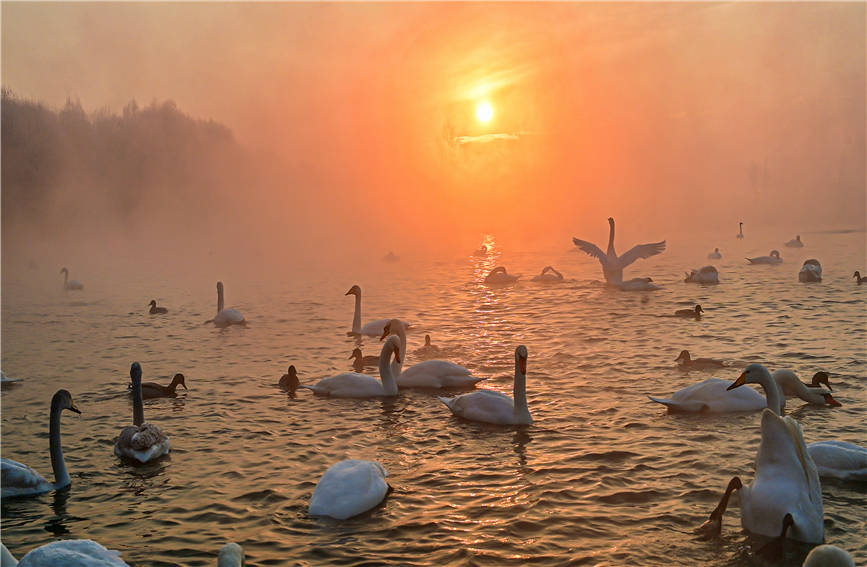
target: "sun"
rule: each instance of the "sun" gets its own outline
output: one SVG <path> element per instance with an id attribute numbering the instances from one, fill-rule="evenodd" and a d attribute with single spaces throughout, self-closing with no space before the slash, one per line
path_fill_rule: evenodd
<path id="1" fill-rule="evenodd" d="M 478 119 L 482 122 L 489 122 L 492 118 L 494 114 L 494 110 L 490 103 L 486 101 L 482 101 L 477 107 L 476 113 Z"/>

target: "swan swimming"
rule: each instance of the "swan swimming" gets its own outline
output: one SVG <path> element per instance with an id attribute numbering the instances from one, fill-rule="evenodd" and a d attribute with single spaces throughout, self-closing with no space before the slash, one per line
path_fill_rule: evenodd
<path id="1" fill-rule="evenodd" d="M 744 235 L 742 229 L 744 223 L 743 222 L 739 222 L 739 232 L 736 237 L 739 239 L 743 239 L 744 237 Z"/>
<path id="2" fill-rule="evenodd" d="M 754 265 L 759 264 L 781 264 L 783 261 L 778 250 L 772 250 L 768 256 L 763 256 L 751 258 L 746 258 L 750 264 Z"/>
<path id="3" fill-rule="evenodd" d="M 391 365 L 392 374 L 397 377 L 398 386 L 404 388 L 471 388 L 478 382 L 485 379 L 473 376 L 470 370 L 460 365 L 444 360 L 428 360 L 418 363 L 403 371 L 402 361 L 397 361 Z M 396 335 L 399 339 L 402 350 L 406 351 L 406 336 L 405 327 L 401 321 L 393 319 L 386 325 L 381 340 L 390 334 Z"/>
<path id="4" fill-rule="evenodd" d="M 800 248 L 804 246 L 800 238 L 800 235 L 796 235 L 796 238 L 785 243 L 785 247 Z"/>
<path id="5" fill-rule="evenodd" d="M 167 314 L 168 312 L 167 308 L 163 307 L 158 307 L 156 301 L 152 299 L 149 304 L 150 309 L 149 310 L 149 314 L 153 315 L 158 314 Z"/>
<path id="6" fill-rule="evenodd" d="M 308 513 L 312 516 L 325 516 L 343 520 L 356 516 L 373 508 L 383 501 L 390 488 L 385 479 L 389 474 L 380 463 L 372 461 L 349 459 L 331 465 L 317 484 L 310 501 Z"/>
<path id="7" fill-rule="evenodd" d="M 93 540 L 83 539 L 68 539 L 60 541 L 55 541 L 32 550 L 25 555 L 20 561 L 15 560 L 4 544 L 0 550 L 2 554 L 1 567 L 131 567 L 120 559 L 120 552 L 108 549 Z"/>
<path id="8" fill-rule="evenodd" d="M 505 267 L 499 266 L 493 269 L 484 279 L 484 283 L 489 284 L 507 284 L 516 282 L 520 276 L 508 274 Z"/>
<path id="9" fill-rule="evenodd" d="M 718 270 L 712 265 L 702 267 L 698 270 L 693 270 L 689 273 L 687 273 L 684 281 L 687 283 L 714 284 L 718 284 L 719 282 Z"/>
<path id="10" fill-rule="evenodd" d="M 815 463 L 820 477 L 825 478 L 832 478 L 847 481 L 867 481 L 867 448 L 851 443 L 833 440 L 810 443 L 807 447 L 808 452 Z"/>
<path id="11" fill-rule="evenodd" d="M 708 259 L 720 259 L 722 258 L 722 254 L 720 253 L 719 248 L 715 248 L 713 252 L 709 253 L 707 256 Z"/>
<path id="12" fill-rule="evenodd" d="M 697 412 L 723 413 L 743 411 L 755 411 L 768 407 L 782 415 L 786 401 L 775 381 L 765 367 L 759 364 L 750 364 L 735 382 L 714 378 L 684 388 L 675 393 L 669 398 L 649 398 L 653 401 L 665 405 L 670 412 L 699 413 Z M 765 396 L 750 388 L 738 388 L 745 383 L 760 384 L 765 392 Z"/>
<path id="13" fill-rule="evenodd" d="M 60 273 L 64 274 L 64 278 L 63 287 L 64 290 L 84 290 L 84 285 L 80 282 L 76 280 L 69 280 L 68 278 L 69 270 L 65 267 L 61 269 Z"/>
<path id="14" fill-rule="evenodd" d="M 532 281 L 543 283 L 562 283 L 564 279 L 561 273 L 551 266 L 546 266 L 539 275 L 532 278 Z"/>
<path id="15" fill-rule="evenodd" d="M 396 396 L 398 392 L 397 383 L 393 374 L 390 360 L 393 353 L 395 359 L 399 364 L 402 350 L 400 339 L 396 337 L 389 337 L 382 348 L 379 360 L 379 366 L 381 381 L 371 376 L 355 372 L 343 373 L 323 379 L 314 385 L 300 385 L 299 387 L 309 389 L 318 394 L 342 398 L 357 398 L 390 397 Z"/>
<path id="16" fill-rule="evenodd" d="M 170 450 L 170 441 L 166 434 L 157 426 L 144 421 L 142 386 L 141 380 L 142 370 L 139 362 L 135 362 L 131 365 L 130 374 L 133 385 L 133 425 L 124 427 L 118 437 L 114 449 L 115 455 L 135 460 L 141 463 L 146 463 L 167 454 Z"/>
<path id="17" fill-rule="evenodd" d="M 674 362 L 678 362 L 682 368 L 686 368 L 691 369 L 705 367 L 719 367 L 717 368 L 725 367 L 725 363 L 720 360 L 708 358 L 702 358 L 692 359 L 688 350 L 682 350 Z"/>
<path id="18" fill-rule="evenodd" d="M 39 494 L 68 487 L 71 483 L 62 452 L 60 427 L 62 410 L 68 410 L 81 415 L 80 410 L 74 405 L 71 395 L 67 390 L 61 389 L 53 395 L 50 408 L 50 430 L 49 448 L 52 467 L 54 474 L 55 482 L 51 483 L 41 475 L 28 466 L 10 459 L 4 458 L 0 461 L 0 476 L 2 487 L 2 498 Z"/>
<path id="19" fill-rule="evenodd" d="M 779 369 L 773 372 L 772 377 L 784 395 L 796 396 L 811 404 L 820 405 L 826 405 L 839 407 L 843 405 L 832 397 L 830 391 L 826 391 L 817 385 L 824 382 L 830 388 L 827 377 L 827 373 L 821 372 L 817 373 L 813 380 L 814 384 L 808 386 L 799 380 L 797 376 L 793 371 L 786 369 Z"/>
<path id="20" fill-rule="evenodd" d="M 603 253 L 596 245 L 573 237 L 573 242 L 576 246 L 587 254 L 598 259 L 602 266 L 604 277 L 609 284 L 620 285 L 623 281 L 623 269 L 638 259 L 651 257 L 664 251 L 666 247 L 666 241 L 646 244 L 636 245 L 621 256 L 617 256 L 614 245 L 615 231 L 615 223 L 613 218 L 609 217 L 609 239 L 607 252 Z"/>
<path id="21" fill-rule="evenodd" d="M 814 259 L 806 259 L 798 275 L 799 282 L 805 283 L 808 282 L 822 282 L 822 267 L 818 260 Z"/>
<path id="22" fill-rule="evenodd" d="M 355 305 L 352 326 L 352 330 L 346 334 L 349 336 L 354 336 L 363 335 L 377 337 L 381 335 L 385 326 L 389 319 L 381 319 L 369 322 L 362 327 L 361 322 L 361 300 L 362 294 L 360 286 L 354 284 L 345 295 L 355 295 Z M 405 326 L 409 327 L 408 323 L 404 322 Z"/>
<path id="23" fill-rule="evenodd" d="M 834 391 L 829 382 L 829 373 L 822 371 L 818 371 L 813 376 L 810 383 L 800 383 L 807 388 L 819 388 L 823 385 L 827 387 L 829 391 Z M 788 380 L 777 380 L 778 383 L 784 395 L 791 396 L 797 395 L 797 392 L 801 389 L 793 387 Z M 791 370 L 778 370 L 774 372 L 775 379 L 777 373 L 791 373 L 797 380 L 797 376 Z"/>
<path id="24" fill-rule="evenodd" d="M 185 384 L 185 376 L 180 373 L 176 373 L 168 386 L 163 386 L 154 382 L 146 382 L 141 384 L 142 393 L 143 399 L 149 399 L 167 397 L 173 398 L 177 396 L 176 389 L 179 384 L 186 390 L 188 389 Z M 134 385 L 131 382 L 128 386 L 129 393 L 132 393 Z"/>
<path id="25" fill-rule="evenodd" d="M 224 545 L 219 552 L 217 567 L 244 567 L 245 563 L 245 557 L 243 549 L 238 543 L 231 542 Z"/>
<path id="26" fill-rule="evenodd" d="M 294 391 L 300 386 L 300 382 L 297 376 L 297 371 L 294 365 L 290 365 L 287 370 L 287 373 L 281 377 L 278 383 L 279 387 L 286 390 Z"/>
<path id="27" fill-rule="evenodd" d="M 243 315 L 239 310 L 231 308 L 224 310 L 224 287 L 222 281 L 217 281 L 217 313 L 213 320 L 209 321 L 220 327 L 224 327 L 237 324 L 244 325 L 246 321 Z"/>
<path id="28" fill-rule="evenodd" d="M 438 397 L 456 416 L 475 421 L 502 425 L 517 424 L 531 424 L 533 421 L 528 407 L 526 393 L 526 370 L 528 354 L 526 347 L 522 345 L 516 348 L 515 355 L 515 372 L 513 390 L 513 399 L 500 392 L 491 390 L 481 390 L 451 398 Z"/>
<path id="29" fill-rule="evenodd" d="M 623 282 L 615 286 L 624 291 L 652 291 L 662 289 L 661 287 L 654 284 L 652 278 L 648 277 L 642 278 L 633 278 Z"/>

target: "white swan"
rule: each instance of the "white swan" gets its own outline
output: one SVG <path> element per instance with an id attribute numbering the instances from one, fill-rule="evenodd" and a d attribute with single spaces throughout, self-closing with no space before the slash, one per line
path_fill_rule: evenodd
<path id="1" fill-rule="evenodd" d="M 389 319 L 381 319 L 369 322 L 362 327 L 361 322 L 361 300 L 362 294 L 360 286 L 354 284 L 345 295 L 355 295 L 355 305 L 352 326 L 352 330 L 346 334 L 349 336 L 354 336 L 363 335 L 377 337 L 381 335 L 385 326 Z M 409 323 L 403 322 L 408 327 Z"/>
<path id="2" fill-rule="evenodd" d="M 76 280 L 68 280 L 68 273 L 69 275 L 68 269 L 65 267 L 61 269 L 60 273 L 64 274 L 63 290 L 83 290 L 84 286 L 82 283 Z"/>
<path id="3" fill-rule="evenodd" d="M 504 425 L 511 424 L 529 424 L 533 421 L 527 404 L 526 387 L 526 369 L 528 354 L 526 347 L 522 345 L 515 350 L 515 371 L 513 391 L 514 399 L 497 391 L 489 390 L 481 390 L 452 398 L 438 397 L 456 416 L 475 421 Z"/>
<path id="4" fill-rule="evenodd" d="M 379 362 L 381 381 L 371 376 L 355 372 L 343 373 L 320 380 L 315 386 L 300 385 L 300 387 L 312 390 L 316 394 L 327 395 L 332 397 L 351 398 L 391 397 L 397 395 L 398 391 L 397 383 L 393 374 L 390 360 L 393 353 L 395 360 L 399 363 L 402 350 L 399 337 L 390 337 L 382 347 Z"/>
<path id="5" fill-rule="evenodd" d="M 685 281 L 687 283 L 714 284 L 719 284 L 719 278 L 718 271 L 713 265 L 708 265 L 697 270 L 693 269 L 690 273 L 686 274 Z"/>
<path id="6" fill-rule="evenodd" d="M 842 480 L 867 481 L 867 448 L 851 443 L 839 441 L 823 441 L 807 444 L 807 449 L 817 468 L 819 475 L 823 478 L 827 477 Z"/>
<path id="7" fill-rule="evenodd" d="M 799 282 L 805 283 L 808 282 L 822 282 L 822 267 L 818 260 L 814 259 L 806 259 L 798 274 Z"/>
<path id="8" fill-rule="evenodd" d="M 6 375 L 5 374 L 1 369 L 0 372 L 0 384 L 11 384 L 16 383 L 21 381 L 21 379 L 17 378 L 12 378 Z"/>
<path id="9" fill-rule="evenodd" d="M 217 313 L 213 320 L 209 321 L 214 323 L 217 326 L 224 327 L 236 324 L 246 324 L 246 320 L 241 312 L 235 308 L 224 309 L 224 287 L 222 281 L 217 281 Z"/>
<path id="10" fill-rule="evenodd" d="M 318 483 L 311 498 L 308 513 L 313 516 L 326 516 L 341 520 L 347 519 L 372 509 L 383 501 L 389 490 L 389 486 L 385 479 L 389 474 L 379 462 L 349 459 L 341 461 L 330 466 Z"/>
<path id="11" fill-rule="evenodd" d="M 68 540 L 56 541 L 31 550 L 18 562 L 3 544 L 2 549 L 2 559 L 0 563 L 3 567 L 124 567 L 130 566 L 120 559 L 120 552 L 107 549 L 95 541 L 85 539 L 81 540 L 70 539 Z"/>
<path id="12" fill-rule="evenodd" d="M 245 564 L 245 558 L 243 549 L 238 543 L 231 542 L 224 545 L 219 552 L 217 567 L 243 567 Z"/>
<path id="13" fill-rule="evenodd" d="M 669 398 L 649 398 L 653 401 L 664 405 L 672 412 L 680 412 L 695 413 L 699 412 L 722 413 L 744 411 L 755 411 L 768 407 L 781 414 L 785 406 L 785 399 L 771 375 L 763 365 L 751 363 L 735 382 L 712 378 L 685 388 L 675 393 Z M 756 383 L 761 385 L 767 397 L 752 389 L 738 387 L 746 383 Z"/>
<path id="14" fill-rule="evenodd" d="M 808 386 L 802 382 L 793 371 L 786 369 L 780 369 L 773 372 L 772 377 L 784 395 L 796 396 L 810 404 L 823 405 L 838 407 L 843 404 L 834 399 L 830 392 L 825 390 L 817 385 L 823 381 L 828 384 L 827 376 L 826 372 L 818 373 L 814 377 L 815 386 Z"/>
<path id="15" fill-rule="evenodd" d="M 720 252 L 718 247 L 716 248 L 715 248 L 713 252 L 709 253 L 707 256 L 708 259 L 720 259 L 722 258 L 722 254 Z"/>
<path id="16" fill-rule="evenodd" d="M 739 222 L 739 232 L 737 236 L 735 236 L 739 239 L 743 239 L 744 237 L 744 235 L 742 229 L 744 223 L 743 222 Z"/>
<path id="17" fill-rule="evenodd" d="M 405 370 L 402 367 L 402 361 L 396 361 L 391 366 L 392 375 L 397 376 L 397 386 L 404 388 L 469 388 L 485 378 L 473 377 L 470 370 L 460 365 L 444 360 L 428 360 L 419 363 Z M 393 319 L 385 326 L 381 340 L 390 334 L 395 335 L 399 338 L 402 351 L 406 352 L 406 336 L 405 325 L 397 319 Z"/>
<path id="18" fill-rule="evenodd" d="M 60 427 L 62 411 L 66 409 L 76 413 L 81 414 L 74 404 L 71 395 L 67 390 L 61 389 L 54 394 L 51 401 L 50 418 L 50 434 L 49 445 L 51 462 L 54 474 L 55 482 L 51 483 L 38 473 L 26 465 L 7 458 L 0 459 L 0 477 L 3 498 L 38 494 L 67 487 L 71 483 L 62 452 Z"/>
<path id="19" fill-rule="evenodd" d="M 543 283 L 562 283 L 564 279 L 561 273 L 551 266 L 546 266 L 539 275 L 532 278 L 532 281 Z"/>
<path id="20" fill-rule="evenodd" d="M 131 365 L 130 374 L 133 386 L 133 425 L 124 427 L 120 433 L 114 448 L 114 453 L 119 457 L 133 459 L 143 464 L 167 454 L 170 450 L 170 441 L 167 435 L 157 426 L 144 421 L 142 386 L 142 370 L 139 362 L 135 362 Z"/>
<path id="21" fill-rule="evenodd" d="M 507 284 L 516 282 L 520 276 L 508 274 L 505 267 L 499 266 L 493 269 L 484 279 L 484 283 L 489 284 Z"/>
<path id="22" fill-rule="evenodd" d="M 848 552 L 834 545 L 823 544 L 813 548 L 807 556 L 802 567 L 856 567 L 854 561 Z"/>
<path id="23" fill-rule="evenodd" d="M 783 262 L 783 261 L 778 250 L 772 250 L 768 256 L 763 256 L 751 258 L 746 258 L 752 265 L 759 264 L 779 264 Z"/>
<path id="24" fill-rule="evenodd" d="M 785 243 L 785 247 L 800 248 L 804 246 L 804 245 L 800 238 L 800 235 L 796 235 L 796 238 Z"/>
<path id="25" fill-rule="evenodd" d="M 620 285 L 623 280 L 623 269 L 638 259 L 651 257 L 664 251 L 666 247 L 666 241 L 639 245 L 635 246 L 620 257 L 617 256 L 614 245 L 615 231 L 615 223 L 613 218 L 609 217 L 608 221 L 610 226 L 608 247 L 606 254 L 594 244 L 573 237 L 573 243 L 580 249 L 589 255 L 598 259 L 602 266 L 604 277 L 609 284 Z"/>
<path id="26" fill-rule="evenodd" d="M 661 287 L 654 284 L 652 278 L 648 277 L 642 278 L 634 278 L 621 283 L 617 287 L 624 291 L 652 291 L 662 289 Z"/>

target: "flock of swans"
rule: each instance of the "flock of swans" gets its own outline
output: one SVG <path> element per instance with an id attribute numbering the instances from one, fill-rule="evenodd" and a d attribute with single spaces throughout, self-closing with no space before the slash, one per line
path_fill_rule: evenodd
<path id="1" fill-rule="evenodd" d="M 841 406 L 833 396 L 827 372 L 817 372 L 807 385 L 790 370 L 781 369 L 771 373 L 762 364 L 750 364 L 734 382 L 713 377 L 685 388 L 667 398 L 649 397 L 672 412 L 704 412 L 715 413 L 761 411 L 761 437 L 752 484 L 733 477 L 707 522 L 695 531 L 705 538 L 719 534 L 731 494 L 738 491 L 742 527 L 752 533 L 820 545 L 824 539 L 823 508 L 820 477 L 867 481 L 867 449 L 850 443 L 831 440 L 806 445 L 800 424 L 785 413 L 786 396 L 795 396 L 813 405 Z M 456 417 L 498 425 L 528 425 L 533 423 L 526 392 L 528 349 L 522 344 L 515 349 L 513 395 L 476 387 L 481 380 L 463 366 L 446 360 L 425 360 L 405 369 L 408 323 L 392 317 L 361 324 L 362 291 L 356 284 L 345 293 L 356 298 L 350 335 L 378 337 L 383 342 L 379 357 L 365 356 L 357 347 L 350 356 L 354 370 L 327 377 L 313 384 L 301 384 L 293 364 L 280 379 L 279 386 L 288 390 L 307 389 L 315 394 L 339 398 L 379 398 L 396 396 L 401 388 L 468 389 L 473 391 L 452 397 L 437 397 Z M 331 464 L 317 484 L 308 506 L 309 515 L 348 519 L 378 506 L 390 491 L 386 470 L 379 462 L 351 459 Z M 186 388 L 183 374 L 176 374 L 168 386 L 142 381 L 142 367 L 135 361 L 130 369 L 133 409 L 132 424 L 121 429 L 114 445 L 114 454 L 132 463 L 148 463 L 171 452 L 170 438 L 159 426 L 145 421 L 143 399 L 175 396 L 178 385 Z M 63 410 L 81 414 L 68 391 L 59 389 L 51 399 L 49 447 L 54 483 L 24 464 L 2 458 L 2 497 L 21 497 L 69 487 L 71 480 L 62 454 L 60 428 Z M 3 545 L 2 566 L 89 565 L 126 566 L 117 554 L 90 540 L 63 540 L 32 550 L 18 563 Z M 637 245 L 619 257 L 614 248 L 614 218 L 609 218 L 610 233 L 607 251 L 575 237 L 574 245 L 599 260 L 607 283 L 625 289 L 649 289 L 650 277 L 623 281 L 623 270 L 637 260 L 664 252 L 666 241 Z M 855 566 L 849 554 L 833 546 L 819 545 L 812 550 L 804 565 Z M 217 313 L 207 322 L 222 327 L 247 322 L 240 310 L 224 308 L 224 285 L 217 282 Z M 694 358 L 684 349 L 675 361 L 684 369 L 724 368 L 724 361 L 708 358 Z M 243 548 L 231 542 L 220 551 L 220 567 L 243 565 Z M 701 269 L 687 275 L 687 282 L 716 283 L 716 270 Z M 518 278 L 497 267 L 485 279 L 486 283 L 512 283 Z M 548 265 L 534 281 L 563 281 L 563 275 Z M 439 353 L 427 334 L 424 345 L 413 353 L 426 359 Z M 677 310 L 676 317 L 700 318 L 704 310 L 697 304 L 694 309 Z M 748 259 L 751 263 L 780 263 L 779 251 L 768 256 Z M 64 290 L 83 290 L 83 284 L 70 279 L 64 267 Z M 169 313 L 152 299 L 148 308 L 151 315 Z M 379 378 L 361 372 L 374 364 L 378 365 Z M 765 394 L 744 387 L 745 383 L 760 385 Z M 786 246 L 802 246 L 799 236 Z M 483 256 L 489 251 L 484 246 L 473 255 Z M 721 257 L 718 247 L 709 257 Z M 744 238 L 741 224 L 738 238 Z"/>

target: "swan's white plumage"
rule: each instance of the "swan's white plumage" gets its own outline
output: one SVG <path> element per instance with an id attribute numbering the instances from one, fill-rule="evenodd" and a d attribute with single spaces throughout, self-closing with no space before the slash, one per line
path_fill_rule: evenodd
<path id="1" fill-rule="evenodd" d="M 129 565 L 120 559 L 120 553 L 106 548 L 93 540 L 63 540 L 50 543 L 30 551 L 17 563 L 18 567 L 129 567 Z M 7 567 L 5 562 L 2 567 Z"/>
<path id="2" fill-rule="evenodd" d="M 362 513 L 375 507 L 384 499 L 388 491 L 388 485 L 385 479 L 389 474 L 379 462 L 352 459 L 341 461 L 329 467 L 315 488 L 309 507 L 309 515 L 326 516 L 341 520 L 344 520 Z"/>
<path id="3" fill-rule="evenodd" d="M 705 266 L 697 270 L 692 270 L 685 278 L 686 283 L 717 284 L 719 283 L 719 276 L 718 271 L 714 266 L 708 265 L 710 266 Z"/>
<path id="4" fill-rule="evenodd" d="M 397 383 L 392 372 L 393 367 L 390 363 L 391 356 L 394 352 L 399 355 L 402 351 L 399 337 L 390 337 L 383 346 L 381 351 L 379 365 L 381 381 L 371 376 L 356 372 L 348 372 L 325 378 L 313 385 L 300 385 L 300 387 L 312 390 L 317 394 L 343 398 L 363 398 L 396 396 L 398 391 Z"/>
<path id="5" fill-rule="evenodd" d="M 647 277 L 643 278 L 634 278 L 621 283 L 617 287 L 624 291 L 652 291 L 661 289 L 661 287 L 652 283 L 652 278 Z"/>
<path id="6" fill-rule="evenodd" d="M 779 251 L 774 250 L 767 256 L 763 256 L 750 258 L 745 258 L 752 264 L 781 264 L 783 261 L 779 254 Z"/>
<path id="7" fill-rule="evenodd" d="M 587 254 L 599 260 L 602 266 L 605 279 L 609 284 L 620 285 L 623 281 L 623 269 L 639 259 L 645 259 L 663 252 L 666 247 L 666 241 L 637 245 L 622 255 L 618 257 L 614 248 L 615 228 L 614 218 L 609 218 L 609 240 L 607 252 L 603 252 L 599 247 L 592 243 L 578 239 L 573 237 L 573 243 L 581 250 Z"/>
<path id="8" fill-rule="evenodd" d="M 855 481 L 867 481 L 867 448 L 851 443 L 839 441 L 825 441 L 808 444 L 807 449 L 816 466 L 820 476 L 842 480 Z"/>
<path id="9" fill-rule="evenodd" d="M 232 308 L 227 308 L 218 312 L 213 321 L 216 326 L 224 325 L 241 324 L 245 322 L 245 319 L 243 315 L 239 310 Z"/>
<path id="10" fill-rule="evenodd" d="M 805 283 L 810 282 L 822 282 L 822 268 L 820 263 L 815 259 L 809 259 L 804 262 L 798 274 L 799 282 Z"/>
<path id="11" fill-rule="evenodd" d="M 362 292 L 360 287 L 357 284 L 352 286 L 345 295 L 355 295 L 354 310 L 352 329 L 349 335 L 360 335 L 373 336 L 377 337 L 382 335 L 386 324 L 391 320 L 389 319 L 381 319 L 372 321 L 362 326 L 361 323 L 361 314 Z M 409 323 L 403 322 L 408 328 Z"/>
<path id="12" fill-rule="evenodd" d="M 732 382 L 728 380 L 712 378 L 676 391 L 670 398 L 663 398 L 649 397 L 652 401 L 665 405 L 673 412 L 682 412 L 695 413 L 699 412 L 722 413 L 744 411 L 757 411 L 767 407 L 767 399 L 757 391 L 750 388 L 737 388 L 726 391 Z"/>
<path id="13" fill-rule="evenodd" d="M 232 542 L 226 544 L 222 547 L 218 557 L 218 562 L 217 567 L 243 567 L 245 561 L 243 549 L 239 544 Z"/>
<path id="14" fill-rule="evenodd" d="M 4 458 L 0 460 L 0 465 L 2 484 L 2 498 L 18 496 L 45 493 L 55 489 L 55 485 L 47 480 L 40 474 L 30 467 L 10 459 Z"/>
<path id="15" fill-rule="evenodd" d="M 803 567 L 856 567 L 854 561 L 848 552 L 836 546 L 832 545 L 823 544 L 812 549 L 806 558 Z"/>
<path id="16" fill-rule="evenodd" d="M 772 375 L 774 380 L 784 395 L 796 396 L 810 404 L 823 405 L 827 403 L 825 395 L 831 393 L 820 387 L 808 387 L 800 380 L 794 372 L 788 369 L 777 369 Z"/>

